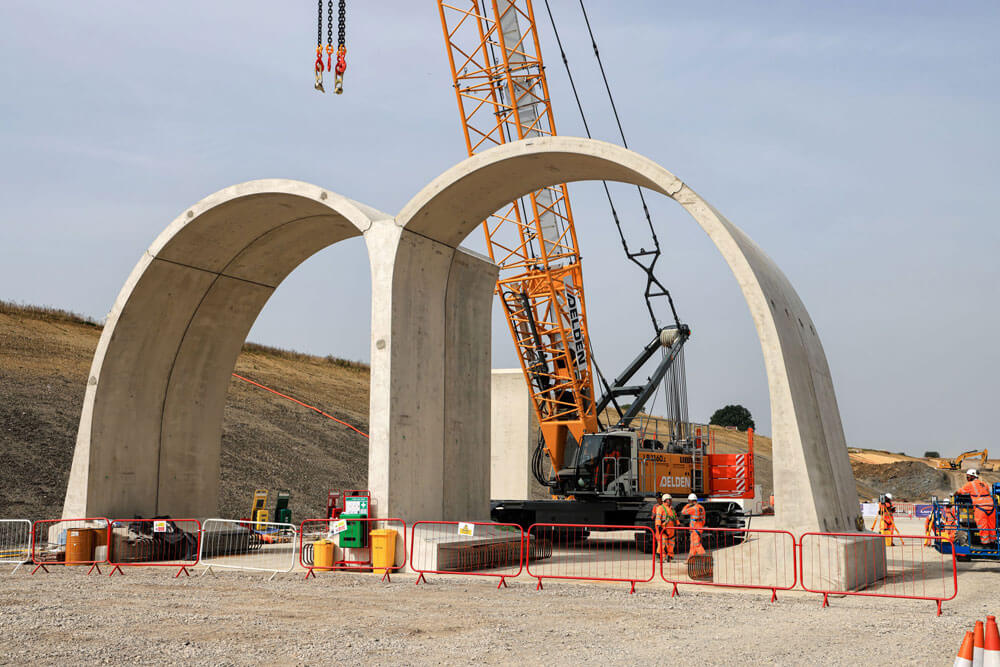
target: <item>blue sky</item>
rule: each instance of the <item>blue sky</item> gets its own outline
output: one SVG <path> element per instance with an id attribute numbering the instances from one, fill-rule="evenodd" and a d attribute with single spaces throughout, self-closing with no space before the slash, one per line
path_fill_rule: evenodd
<path id="1" fill-rule="evenodd" d="M 996 347 L 1000 190 L 998 7 L 995 3 L 751 3 L 591 2 L 587 4 L 631 147 L 673 171 L 757 241 L 786 272 L 810 311 L 828 354 L 849 444 L 918 454 L 930 448 L 950 453 L 990 445 L 1000 357 Z M 102 319 L 145 247 L 184 207 L 227 185 L 256 178 L 285 177 L 314 182 L 386 211 L 395 212 L 426 182 L 465 155 L 435 2 L 349 3 L 346 93 L 321 95 L 312 90 L 316 6 L 311 2 L 38 3 L 7 0 L 0 10 L 0 295 L 2 299 L 57 306 Z M 694 334 L 687 355 L 692 419 L 706 420 L 715 407 L 734 402 L 750 407 L 763 433 L 770 432 L 767 390 L 759 343 L 734 279 L 706 237 L 676 205 L 654 194 L 651 211 L 667 257 L 662 274 Z M 251 340 L 322 354 L 368 359 L 368 268 L 362 243 L 354 241 L 321 252 L 298 269 L 275 294 L 251 333 Z M 625 263 L 599 185 L 574 183 L 570 190 L 580 238 L 595 351 L 603 370 L 621 368 L 648 338 L 639 274 Z M 576 0 L 550 0 L 596 138 L 617 139 Z M 569 136 L 583 134 L 544 9 L 536 0 L 558 131 Z M 633 190 L 615 187 L 616 201 L 639 246 L 642 224 Z M 494 315 L 494 366 L 516 364 L 504 324 Z M 466 241 L 481 250 L 480 234 Z"/>

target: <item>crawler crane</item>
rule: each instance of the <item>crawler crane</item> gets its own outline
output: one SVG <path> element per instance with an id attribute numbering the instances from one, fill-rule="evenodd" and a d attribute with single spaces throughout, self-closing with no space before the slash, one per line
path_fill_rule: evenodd
<path id="1" fill-rule="evenodd" d="M 533 192 L 492 215 L 483 225 L 490 258 L 501 268 L 497 288 L 541 428 L 532 467 L 537 481 L 551 490 L 553 500 L 493 500 L 493 520 L 529 525 L 536 522 L 650 526 L 652 498 L 666 492 L 682 498 L 692 491 L 706 498 L 709 526 L 742 527 L 742 515 L 734 499 L 753 496 L 753 451 L 745 455 L 720 455 L 707 453 L 707 427 L 703 437 L 691 431 L 686 418 L 683 350 L 692 330 L 678 319 L 670 294 L 652 273 L 661 251 L 650 223 L 655 249 L 631 252 L 623 233 L 622 240 L 628 258 L 647 273 L 646 299 L 655 335 L 631 364 L 610 383 L 602 380 L 602 395 L 596 396 L 594 364 L 588 330 L 581 261 L 567 186 L 560 184 Z M 438 5 L 468 155 L 511 141 L 556 134 L 534 11 L 531 0 L 439 0 Z M 676 405 L 669 433 L 663 440 L 636 430 L 633 424 L 663 381 L 668 385 L 668 396 Z M 660 327 L 652 304 L 655 297 L 666 297 L 674 323 Z M 634 376 L 659 353 L 658 362 L 646 381 L 631 385 Z M 615 424 L 600 423 L 608 408 L 618 416 Z M 618 403 L 623 396 L 632 398 L 628 406 Z M 552 474 L 544 472 L 547 457 Z"/>

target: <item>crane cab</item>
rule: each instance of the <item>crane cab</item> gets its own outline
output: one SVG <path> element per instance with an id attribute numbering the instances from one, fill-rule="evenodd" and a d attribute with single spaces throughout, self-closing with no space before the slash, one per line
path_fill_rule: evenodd
<path id="1" fill-rule="evenodd" d="M 557 472 L 561 493 L 581 498 L 590 497 L 641 497 L 666 493 L 676 494 L 703 493 L 707 461 L 702 441 L 676 440 L 666 443 L 653 439 L 640 439 L 635 431 L 624 429 L 585 435 L 577 448 L 568 448 L 569 454 L 566 465 Z"/>

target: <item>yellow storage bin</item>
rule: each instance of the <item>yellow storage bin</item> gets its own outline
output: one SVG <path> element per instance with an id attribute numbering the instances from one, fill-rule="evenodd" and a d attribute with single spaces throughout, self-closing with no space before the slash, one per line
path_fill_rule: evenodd
<path id="1" fill-rule="evenodd" d="M 379 574 L 384 574 L 392 569 L 395 563 L 395 551 L 397 531 L 393 529 L 376 529 L 371 531 L 371 552 L 373 571 Z"/>
<path id="2" fill-rule="evenodd" d="M 313 567 L 317 569 L 332 569 L 334 561 L 334 542 L 331 540 L 322 539 L 313 542 Z"/>

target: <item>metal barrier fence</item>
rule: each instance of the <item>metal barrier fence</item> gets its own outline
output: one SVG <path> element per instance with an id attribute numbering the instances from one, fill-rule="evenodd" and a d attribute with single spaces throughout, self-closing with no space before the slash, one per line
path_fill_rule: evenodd
<path id="1" fill-rule="evenodd" d="M 15 564 L 11 574 L 15 573 L 24 563 L 31 561 L 31 538 L 32 532 L 31 521 L 24 519 L 0 519 L 0 563 Z"/>
<path id="2" fill-rule="evenodd" d="M 674 559 L 662 558 L 660 564 L 660 575 L 665 582 L 673 586 L 671 597 L 678 594 L 678 585 L 685 584 L 734 588 L 771 590 L 771 601 L 777 600 L 777 590 L 792 590 L 797 583 L 796 542 L 792 534 L 785 531 L 718 528 L 698 528 L 685 527 L 673 527 Z M 703 555 L 690 555 L 691 534 L 696 532 L 700 542 L 708 551 Z M 678 554 L 687 554 L 686 560 L 679 560 Z M 656 544 L 655 552 L 659 558 L 660 547 Z M 665 542 L 662 551 L 669 554 Z M 669 539 L 669 533 L 660 539 Z"/>
<path id="3" fill-rule="evenodd" d="M 516 524 L 481 522 L 433 521 L 417 521 L 411 527 L 411 544 L 410 569 L 419 575 L 416 582 L 426 581 L 425 574 L 451 574 L 498 578 L 497 588 L 506 587 L 506 579 L 516 577 L 523 571 L 525 558 L 544 558 L 551 554 L 551 545 L 541 545 L 537 541 L 526 545 L 523 529 Z"/>
<path id="4" fill-rule="evenodd" d="M 215 567 L 251 571 L 272 572 L 270 580 L 279 573 L 289 573 L 295 566 L 297 551 L 296 543 L 297 533 L 295 526 L 287 523 L 253 522 L 217 519 L 206 519 L 202 527 L 202 535 L 198 561 L 206 567 L 201 576 L 211 572 Z"/>
<path id="5" fill-rule="evenodd" d="M 406 522 L 397 518 L 353 518 L 339 520 L 311 519 L 301 522 L 300 533 L 299 564 L 307 569 L 306 578 L 315 577 L 315 571 L 345 571 L 382 573 L 382 581 L 391 580 L 390 573 L 405 568 L 407 556 Z M 337 559 L 338 549 L 342 557 Z"/>
<path id="6" fill-rule="evenodd" d="M 956 597 L 958 587 L 956 559 L 953 553 L 942 554 L 933 546 L 923 546 L 927 536 L 897 535 L 891 538 L 894 544 L 890 546 L 886 537 L 876 534 L 846 533 L 806 533 L 801 536 L 799 544 L 799 582 L 805 591 L 823 594 L 823 606 L 829 606 L 829 595 L 850 595 L 935 601 L 940 616 L 942 603 Z M 933 536 L 932 540 L 945 540 Z"/>
<path id="7" fill-rule="evenodd" d="M 76 519 L 37 520 L 32 524 L 31 545 L 31 560 L 36 565 L 31 574 L 35 574 L 40 568 L 48 573 L 47 565 L 90 565 L 87 575 L 96 570 L 101 573 L 99 565 L 108 562 L 107 546 L 108 542 L 109 523 L 107 518 L 78 518 Z"/>
<path id="8" fill-rule="evenodd" d="M 189 568 L 198 565 L 201 536 L 201 523 L 195 519 L 132 519 L 128 520 L 112 520 L 109 536 L 109 564 L 113 567 L 108 576 L 113 576 L 116 571 L 124 575 L 123 567 L 178 567 L 175 579 L 182 573 L 190 576 Z"/>
<path id="9" fill-rule="evenodd" d="M 551 557 L 532 563 L 530 558 L 526 565 L 527 575 L 538 579 L 536 590 L 543 589 L 542 579 L 556 579 L 629 582 L 631 586 L 630 593 L 634 593 L 636 583 L 651 581 L 655 574 L 655 559 L 652 547 L 654 534 L 650 528 L 638 526 L 603 526 L 583 524 L 562 524 L 536 523 L 529 527 L 526 538 L 529 542 L 550 543 L 552 550 Z"/>

